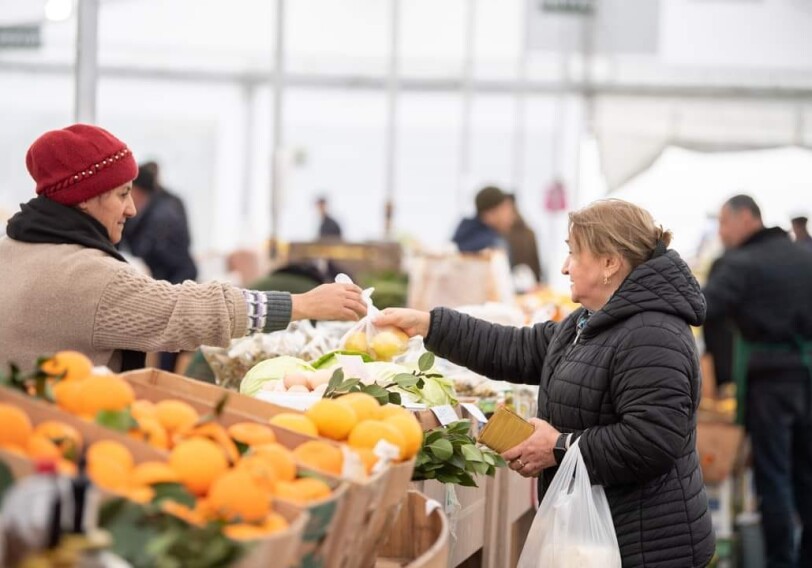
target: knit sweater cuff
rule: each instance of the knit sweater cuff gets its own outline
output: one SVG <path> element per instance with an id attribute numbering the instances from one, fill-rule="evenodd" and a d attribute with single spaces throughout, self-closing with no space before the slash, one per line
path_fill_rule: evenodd
<path id="1" fill-rule="evenodd" d="M 292 301 L 291 294 L 287 292 L 266 292 L 267 302 L 267 315 L 265 325 L 263 331 L 267 333 L 280 330 L 286 329 L 291 321 L 292 309 Z"/>

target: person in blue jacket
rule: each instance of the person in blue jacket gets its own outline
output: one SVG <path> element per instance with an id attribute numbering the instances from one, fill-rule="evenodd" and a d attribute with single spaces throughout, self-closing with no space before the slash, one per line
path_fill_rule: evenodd
<path id="1" fill-rule="evenodd" d="M 507 250 L 508 246 L 504 238 L 513 225 L 515 218 L 515 209 L 510 195 L 493 186 L 488 186 L 478 192 L 475 199 L 476 216 L 463 219 L 456 229 L 452 239 L 461 252 L 477 252 L 487 249 L 499 248 Z"/>

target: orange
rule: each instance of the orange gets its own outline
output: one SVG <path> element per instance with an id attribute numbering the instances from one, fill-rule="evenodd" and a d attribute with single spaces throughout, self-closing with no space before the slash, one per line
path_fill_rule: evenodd
<path id="1" fill-rule="evenodd" d="M 350 393 L 341 397 L 336 400 L 353 408 L 359 422 L 371 419 L 375 419 L 381 406 L 375 398 L 366 393 L 357 392 L 355 393 Z"/>
<path id="2" fill-rule="evenodd" d="M 358 417 L 355 411 L 351 405 L 342 403 L 338 400 L 326 399 L 320 399 L 315 403 L 306 411 L 305 415 L 316 425 L 319 435 L 338 441 L 345 440 L 354 426 L 358 421 Z"/>
<path id="3" fill-rule="evenodd" d="M 169 500 L 163 500 L 161 503 L 161 510 L 183 520 L 192 525 L 204 525 L 206 521 L 205 517 L 200 514 L 196 509 L 192 509 L 187 506 L 177 502 Z M 204 500 L 198 499 L 198 504 Z"/>
<path id="4" fill-rule="evenodd" d="M 91 461 L 88 459 L 87 473 L 93 483 L 102 488 L 114 491 L 121 491 L 126 489 L 129 485 L 129 470 L 121 463 L 105 457 L 98 457 Z"/>
<path id="5" fill-rule="evenodd" d="M 312 478 L 303 478 L 288 482 L 280 482 L 277 486 L 275 496 L 281 499 L 291 501 L 299 504 L 303 504 L 328 498 L 331 496 L 331 491 L 329 486 L 324 482 L 320 480 Z"/>
<path id="6" fill-rule="evenodd" d="M 157 420 L 157 410 L 155 404 L 151 401 L 144 399 L 139 399 L 134 401 L 130 407 L 131 414 L 136 421 L 139 421 L 143 418 L 149 418 Z"/>
<path id="7" fill-rule="evenodd" d="M 403 416 L 395 415 L 385 419 L 384 422 L 393 426 L 403 435 L 405 444 L 402 447 L 401 459 L 408 459 L 417 454 L 423 443 L 424 432 L 421 426 L 417 420 L 413 415 Z"/>
<path id="8" fill-rule="evenodd" d="M 13 445 L 22 448 L 27 447 L 28 442 L 33 430 L 32 424 L 28 416 L 24 411 L 13 405 L 4 403 L 0 403 L 0 445 Z"/>
<path id="9" fill-rule="evenodd" d="M 371 420 L 367 420 L 358 424 L 351 433 L 348 439 L 348 444 L 354 448 L 365 448 L 374 449 L 380 440 L 384 440 L 398 447 L 402 456 L 406 444 L 404 436 L 392 425 L 383 421 Z"/>
<path id="10" fill-rule="evenodd" d="M 380 406 L 376 415 L 375 419 L 380 420 L 384 420 L 391 416 L 414 416 L 410 411 L 398 405 L 392 404 L 388 404 L 383 406 Z"/>
<path id="11" fill-rule="evenodd" d="M 67 351 L 59 351 L 40 365 L 40 369 L 47 374 L 54 376 L 58 376 L 65 375 L 60 379 L 65 381 L 80 380 L 85 378 L 90 375 L 93 368 L 93 363 L 88 357 L 79 352 L 66 350 Z"/>
<path id="12" fill-rule="evenodd" d="M 270 534 L 287 529 L 289 525 L 286 519 L 278 513 L 272 512 L 268 516 L 263 523 L 262 526 L 266 533 Z"/>
<path id="13" fill-rule="evenodd" d="M 0 444 L 0 450 L 13 454 L 18 456 L 27 458 L 28 456 L 24 448 L 21 447 L 14 444 Z"/>
<path id="14" fill-rule="evenodd" d="M 171 434 L 179 430 L 186 428 L 191 428 L 199 419 L 199 415 L 195 408 L 185 402 L 171 399 L 159 401 L 155 406 L 155 410 L 157 419 L 164 428 Z"/>
<path id="15" fill-rule="evenodd" d="M 172 451 L 169 457 L 169 464 L 176 473 L 181 483 L 185 485 L 189 491 L 196 495 L 205 495 L 214 480 L 228 470 L 228 463 L 222 449 L 215 443 L 210 440 L 201 438 L 195 438 L 181 441 Z"/>
<path id="16" fill-rule="evenodd" d="M 377 462 L 378 458 L 371 449 L 367 448 L 357 448 L 353 450 L 359 457 L 361 461 L 364 466 L 366 474 L 370 475 L 374 466 Z"/>
<path id="17" fill-rule="evenodd" d="M 57 461 L 62 458 L 62 453 L 59 448 L 49 439 L 41 435 L 34 434 L 29 438 L 26 450 L 29 457 L 36 460 L 50 460 Z"/>
<path id="18" fill-rule="evenodd" d="M 248 455 L 243 457 L 235 467 L 235 469 L 249 473 L 255 482 L 265 489 L 272 492 L 275 489 L 277 478 L 274 467 L 268 458 L 258 455 Z"/>
<path id="19" fill-rule="evenodd" d="M 156 461 L 149 461 L 136 465 L 132 472 L 131 477 L 132 484 L 139 486 L 148 486 L 160 483 L 175 483 L 179 481 L 178 474 L 167 463 Z"/>
<path id="20" fill-rule="evenodd" d="M 194 438 L 206 438 L 214 442 L 219 445 L 231 464 L 238 462 L 240 458 L 239 450 L 222 425 L 214 422 L 205 422 L 190 428 L 186 428 L 176 433 L 175 438 L 176 443 L 180 440 Z"/>
<path id="21" fill-rule="evenodd" d="M 95 417 L 99 411 L 121 411 L 127 409 L 134 400 L 135 396 L 132 388 L 127 381 L 115 375 L 109 374 L 107 375 L 91 375 L 79 383 L 78 395 L 81 400 L 81 414 L 87 414 Z"/>
<path id="22" fill-rule="evenodd" d="M 145 417 L 138 420 L 138 427 L 129 432 L 129 436 L 135 439 L 143 441 L 158 449 L 167 450 L 170 446 L 168 435 L 166 431 L 156 419 Z"/>
<path id="23" fill-rule="evenodd" d="M 235 441 L 246 445 L 251 446 L 276 442 L 276 437 L 272 429 L 266 425 L 253 422 L 241 422 L 231 425 L 227 430 L 229 436 Z"/>
<path id="24" fill-rule="evenodd" d="M 314 437 L 318 436 L 318 430 L 315 424 L 305 415 L 293 413 L 281 413 L 269 419 L 270 424 L 284 428 L 304 434 L 308 436 Z"/>
<path id="25" fill-rule="evenodd" d="M 247 471 L 236 470 L 228 472 L 218 477 L 212 484 L 208 496 L 208 501 L 214 510 L 220 517 L 233 521 L 239 520 L 243 521 L 254 522 L 264 519 L 270 511 L 270 492 L 260 486 Z"/>
<path id="26" fill-rule="evenodd" d="M 60 474 L 65 475 L 72 477 L 76 477 L 78 469 L 74 462 L 64 459 L 60 459 L 57 463 L 57 470 Z"/>
<path id="27" fill-rule="evenodd" d="M 33 434 L 45 437 L 55 444 L 59 449 L 63 457 L 72 458 L 77 456 L 82 446 L 83 441 L 82 436 L 77 429 L 66 423 L 55 420 L 48 420 L 40 423 L 33 429 Z"/>
<path id="28" fill-rule="evenodd" d="M 81 381 L 66 381 L 62 380 L 53 385 L 52 389 L 55 401 L 59 407 L 68 412 L 75 415 L 79 415 L 83 413 L 83 402 L 81 396 L 81 390 L 82 388 Z"/>
<path id="29" fill-rule="evenodd" d="M 316 440 L 303 443 L 294 449 L 293 453 L 297 461 L 301 464 L 323 472 L 332 474 L 337 476 L 341 475 L 343 464 L 343 455 L 340 449 L 332 445 L 321 441 Z"/>
<path id="30" fill-rule="evenodd" d="M 131 487 L 124 490 L 122 492 L 125 497 L 131 501 L 141 504 L 146 504 L 152 501 L 155 495 L 155 491 L 150 487 L 143 486 L 139 487 Z"/>
<path id="31" fill-rule="evenodd" d="M 277 480 L 284 481 L 291 481 L 295 479 L 297 474 L 297 468 L 295 458 L 292 452 L 280 444 L 265 444 L 267 445 L 254 446 L 246 456 L 247 457 L 257 456 L 268 462 L 272 467 L 274 473 Z"/>
<path id="32" fill-rule="evenodd" d="M 100 440 L 93 443 L 88 447 L 86 457 L 89 464 L 98 459 L 102 459 L 112 461 L 119 464 L 128 472 L 132 471 L 134 464 L 134 459 L 129 449 L 119 442 L 112 440 Z"/>

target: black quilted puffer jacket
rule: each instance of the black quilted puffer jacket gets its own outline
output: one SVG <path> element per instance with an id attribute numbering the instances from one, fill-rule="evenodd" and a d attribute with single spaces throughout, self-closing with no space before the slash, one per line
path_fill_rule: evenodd
<path id="1" fill-rule="evenodd" d="M 539 385 L 539 416 L 562 432 L 572 432 L 581 437 L 579 444 L 593 484 L 603 485 L 611 508 L 624 567 L 690 568 L 706 566 L 714 553 L 715 539 L 696 450 L 696 413 L 700 396 L 700 374 L 696 347 L 689 325 L 700 325 L 705 318 L 705 302 L 695 278 L 676 252 L 670 251 L 635 268 L 604 307 L 593 314 L 579 335 L 574 328 L 583 308 L 559 324 L 549 323 L 521 329 L 490 324 L 444 308 L 433 310 L 426 347 L 438 355 L 497 380 Z M 546 469 L 540 480 L 540 495 L 552 480 L 556 469 Z"/>

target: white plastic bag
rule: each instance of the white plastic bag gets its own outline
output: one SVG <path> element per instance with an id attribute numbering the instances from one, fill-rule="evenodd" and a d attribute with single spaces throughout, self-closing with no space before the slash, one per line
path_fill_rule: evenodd
<path id="1" fill-rule="evenodd" d="M 374 306 L 371 298 L 374 288 L 368 288 L 363 291 L 362 296 L 367 306 L 367 315 L 358 322 L 345 334 L 340 343 L 340 349 L 368 354 L 375 361 L 390 361 L 395 357 L 404 353 L 408 347 L 409 338 L 405 333 L 395 327 L 379 328 L 372 323 L 381 312 Z M 345 274 L 339 274 L 336 278 L 337 283 L 353 283 Z"/>
<path id="2" fill-rule="evenodd" d="M 518 568 L 621 568 L 620 553 L 610 509 L 602 486 L 591 484 L 577 440 L 570 448 L 544 497 L 537 512 L 519 561 Z"/>

